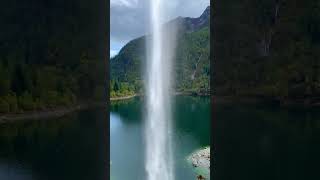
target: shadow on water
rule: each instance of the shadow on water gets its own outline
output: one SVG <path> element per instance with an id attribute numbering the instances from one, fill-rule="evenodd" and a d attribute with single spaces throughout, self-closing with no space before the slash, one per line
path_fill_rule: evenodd
<path id="1" fill-rule="evenodd" d="M 176 96 L 175 101 L 174 116 L 175 122 L 174 126 L 176 126 L 180 131 L 192 134 L 195 138 L 199 140 L 201 146 L 208 146 L 210 141 L 210 104 L 210 99 L 206 97 L 179 96 Z"/>
<path id="2" fill-rule="evenodd" d="M 249 180 L 258 179 L 262 180 L 277 179 L 281 180 L 286 179 L 319 179 L 318 169 L 320 146 L 320 109 L 285 108 L 255 105 L 250 106 L 244 105 L 219 105 L 215 111 L 215 125 L 213 130 L 214 134 L 216 151 L 215 162 L 214 178 L 219 179 L 226 179 Z"/>
<path id="3" fill-rule="evenodd" d="M 111 112 L 117 112 L 117 114 L 121 115 L 123 121 L 124 121 L 127 123 L 140 123 L 141 120 L 142 122 L 142 116 L 146 111 L 142 106 L 142 98 L 140 97 L 133 97 L 135 98 L 125 100 L 115 101 L 111 102 L 110 111 Z"/>

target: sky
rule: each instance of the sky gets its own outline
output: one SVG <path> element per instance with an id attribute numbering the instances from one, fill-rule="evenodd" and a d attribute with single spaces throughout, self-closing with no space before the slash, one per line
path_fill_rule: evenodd
<path id="1" fill-rule="evenodd" d="M 148 18 L 149 2 L 152 2 L 152 0 L 111 0 L 110 3 L 110 57 L 111 57 L 117 54 L 123 46 L 131 40 L 146 34 L 149 22 Z M 199 17 L 205 9 L 206 7 L 210 5 L 210 0 L 169 0 L 164 4 L 166 11 L 166 15 L 163 20 L 164 23 L 179 16 L 186 17 Z"/>

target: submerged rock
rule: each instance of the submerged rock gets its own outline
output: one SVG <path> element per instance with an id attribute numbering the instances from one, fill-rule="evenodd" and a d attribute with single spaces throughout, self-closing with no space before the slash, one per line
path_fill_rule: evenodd
<path id="1" fill-rule="evenodd" d="M 210 179 L 210 147 L 204 147 L 206 148 L 202 149 L 196 151 L 190 155 L 187 159 L 192 165 L 195 169 L 196 174 L 198 179 Z"/>

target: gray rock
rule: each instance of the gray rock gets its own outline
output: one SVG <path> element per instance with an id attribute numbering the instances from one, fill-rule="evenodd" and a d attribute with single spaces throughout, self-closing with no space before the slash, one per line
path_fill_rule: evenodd
<path id="1" fill-rule="evenodd" d="M 195 169 L 197 174 L 200 175 L 204 176 L 206 179 L 210 179 L 210 147 L 205 147 L 205 148 L 198 150 L 191 154 L 187 159 L 192 165 Z"/>

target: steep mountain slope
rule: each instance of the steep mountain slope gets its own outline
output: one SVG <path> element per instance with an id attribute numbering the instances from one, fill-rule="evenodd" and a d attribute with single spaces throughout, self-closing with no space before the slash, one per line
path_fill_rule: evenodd
<path id="1" fill-rule="evenodd" d="M 189 91 L 195 93 L 208 93 L 210 88 L 209 86 L 210 62 L 209 58 L 210 50 L 209 25 L 210 17 L 210 7 L 207 7 L 201 16 L 197 18 L 191 18 L 187 17 L 185 18 L 179 17 L 171 21 L 164 25 L 165 28 L 169 28 L 173 24 L 178 26 L 178 31 L 176 57 L 174 62 L 175 84 L 175 90 L 182 92 Z M 143 67 L 145 67 L 146 57 L 146 41 L 147 36 L 141 37 L 131 41 L 120 50 L 119 54 L 110 60 L 111 80 L 110 84 L 111 90 L 111 97 L 120 96 L 136 93 L 143 91 Z"/>
<path id="2" fill-rule="evenodd" d="M 313 101 L 319 101 L 320 91 L 320 28 L 319 3 L 312 1 L 304 1 L 294 0 L 290 1 L 272 0 L 249 0 L 244 3 L 230 0 L 226 0 L 215 3 L 216 12 L 215 16 L 214 33 L 215 40 L 214 47 L 215 51 L 214 56 L 214 65 L 215 69 L 213 78 L 214 86 L 214 93 L 218 96 L 261 97 L 269 99 L 276 99 L 282 102 L 291 99 L 300 99 L 306 103 Z"/>

